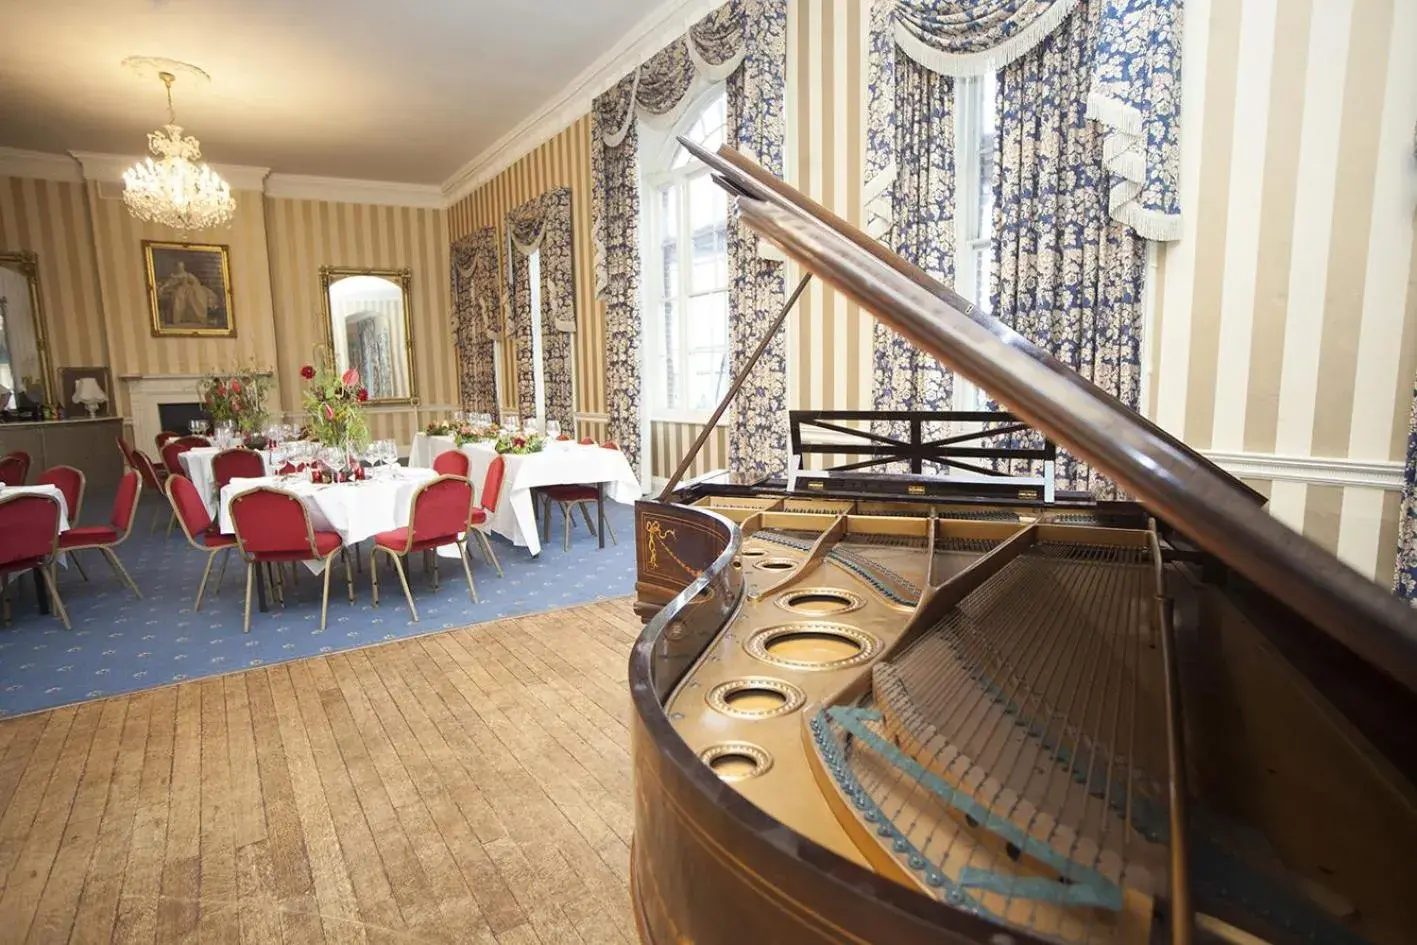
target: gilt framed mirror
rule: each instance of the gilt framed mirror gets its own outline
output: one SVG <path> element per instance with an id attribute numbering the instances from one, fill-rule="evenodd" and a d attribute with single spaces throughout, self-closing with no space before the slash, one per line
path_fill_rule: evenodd
<path id="1" fill-rule="evenodd" d="M 39 282 L 37 253 L 29 251 L 0 251 L 0 384 L 8 393 L 0 394 L 0 409 L 16 409 L 53 402 L 52 369 L 48 350 L 42 299 Z"/>
<path id="2" fill-rule="evenodd" d="M 324 266 L 320 270 L 325 340 L 340 370 L 356 368 L 372 404 L 400 404 L 416 402 L 418 394 L 413 349 L 410 301 L 411 270 L 407 269 L 379 269 Z"/>

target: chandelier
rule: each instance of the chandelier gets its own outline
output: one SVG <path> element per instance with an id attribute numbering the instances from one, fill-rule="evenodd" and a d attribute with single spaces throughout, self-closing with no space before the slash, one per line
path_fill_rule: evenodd
<path id="1" fill-rule="evenodd" d="M 201 156 L 200 145 L 195 137 L 183 134 L 183 128 L 177 124 L 172 99 L 173 72 L 162 71 L 158 75 L 166 87 L 169 121 L 163 128 L 147 135 L 151 155 L 129 169 L 123 175 L 125 187 L 123 199 L 130 212 L 139 219 L 181 230 L 198 230 L 226 223 L 233 217 L 236 205 L 227 183 L 207 164 L 199 163 Z"/>

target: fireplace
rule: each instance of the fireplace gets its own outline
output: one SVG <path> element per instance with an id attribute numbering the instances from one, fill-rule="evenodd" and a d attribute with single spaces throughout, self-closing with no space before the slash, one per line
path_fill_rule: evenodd
<path id="1" fill-rule="evenodd" d="M 198 420 L 207 422 L 209 430 L 211 426 L 211 418 L 199 402 L 175 402 L 157 404 L 160 423 L 163 430 L 170 431 L 185 435 L 190 432 L 191 421 Z"/>

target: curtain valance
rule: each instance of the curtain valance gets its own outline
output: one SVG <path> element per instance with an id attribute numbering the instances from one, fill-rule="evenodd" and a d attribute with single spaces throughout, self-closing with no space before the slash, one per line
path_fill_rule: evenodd
<path id="1" fill-rule="evenodd" d="M 595 105 L 599 119 L 597 126 L 604 145 L 613 148 L 622 145 L 633 115 L 652 127 L 670 127 L 676 123 L 692 99 L 690 92 L 697 78 L 709 82 L 722 82 L 742 64 L 745 53 L 742 0 L 731 0 L 694 24 L 686 34 L 672 42 L 623 79 L 607 93 L 597 98 Z"/>
<path id="2" fill-rule="evenodd" d="M 1102 5 L 1092 56 L 1090 84 L 1085 96 L 1087 118 L 1104 125 L 1103 163 L 1110 176 L 1109 213 L 1145 239 L 1172 240 L 1180 237 L 1180 213 L 1178 196 L 1181 18 L 1182 0 L 1095 0 Z M 869 229 L 878 236 L 891 226 L 888 194 L 896 172 L 893 135 L 897 50 L 914 63 L 944 75 L 959 77 L 994 72 L 1022 57 L 1053 33 L 1078 6 L 1080 0 L 873 0 L 871 48 L 871 104 L 866 191 Z"/>
<path id="3" fill-rule="evenodd" d="M 506 219 L 507 231 L 514 249 L 520 256 L 528 256 L 540 249 L 543 280 L 547 288 L 542 301 L 547 326 L 560 331 L 573 332 L 576 328 L 573 285 L 571 190 L 563 187 L 550 190 L 508 212 Z"/>

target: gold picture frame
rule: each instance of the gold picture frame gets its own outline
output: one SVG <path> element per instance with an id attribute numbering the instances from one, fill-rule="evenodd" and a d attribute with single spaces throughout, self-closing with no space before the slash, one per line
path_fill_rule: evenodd
<path id="1" fill-rule="evenodd" d="M 0 251 L 0 267 L 13 270 L 26 280 L 28 292 L 27 303 L 36 342 L 38 358 L 38 373 L 30 376 L 37 378 L 44 404 L 54 401 L 52 360 L 49 349 L 46 316 L 39 280 L 39 263 L 37 253 L 27 250 Z M 16 317 L 20 309 L 12 301 L 7 317 Z M 22 392 L 33 397 L 35 388 Z"/>
<path id="2" fill-rule="evenodd" d="M 152 337 L 236 337 L 228 245 L 202 244 L 143 240 L 143 246 L 150 311 Z"/>
<path id="3" fill-rule="evenodd" d="M 370 386 L 368 404 L 380 406 L 415 404 L 420 403 L 413 334 L 411 303 L 412 271 L 408 268 L 393 269 L 331 266 L 319 267 L 323 328 L 326 348 L 342 370 L 346 365 L 341 362 L 334 324 L 335 308 L 331 303 L 331 288 L 345 280 L 355 278 L 381 280 L 397 288 L 400 296 L 402 338 L 393 345 L 402 355 L 401 363 L 394 364 L 394 373 L 401 376 L 401 390 L 388 394 L 382 394 L 374 387 L 374 378 L 364 378 Z"/>

